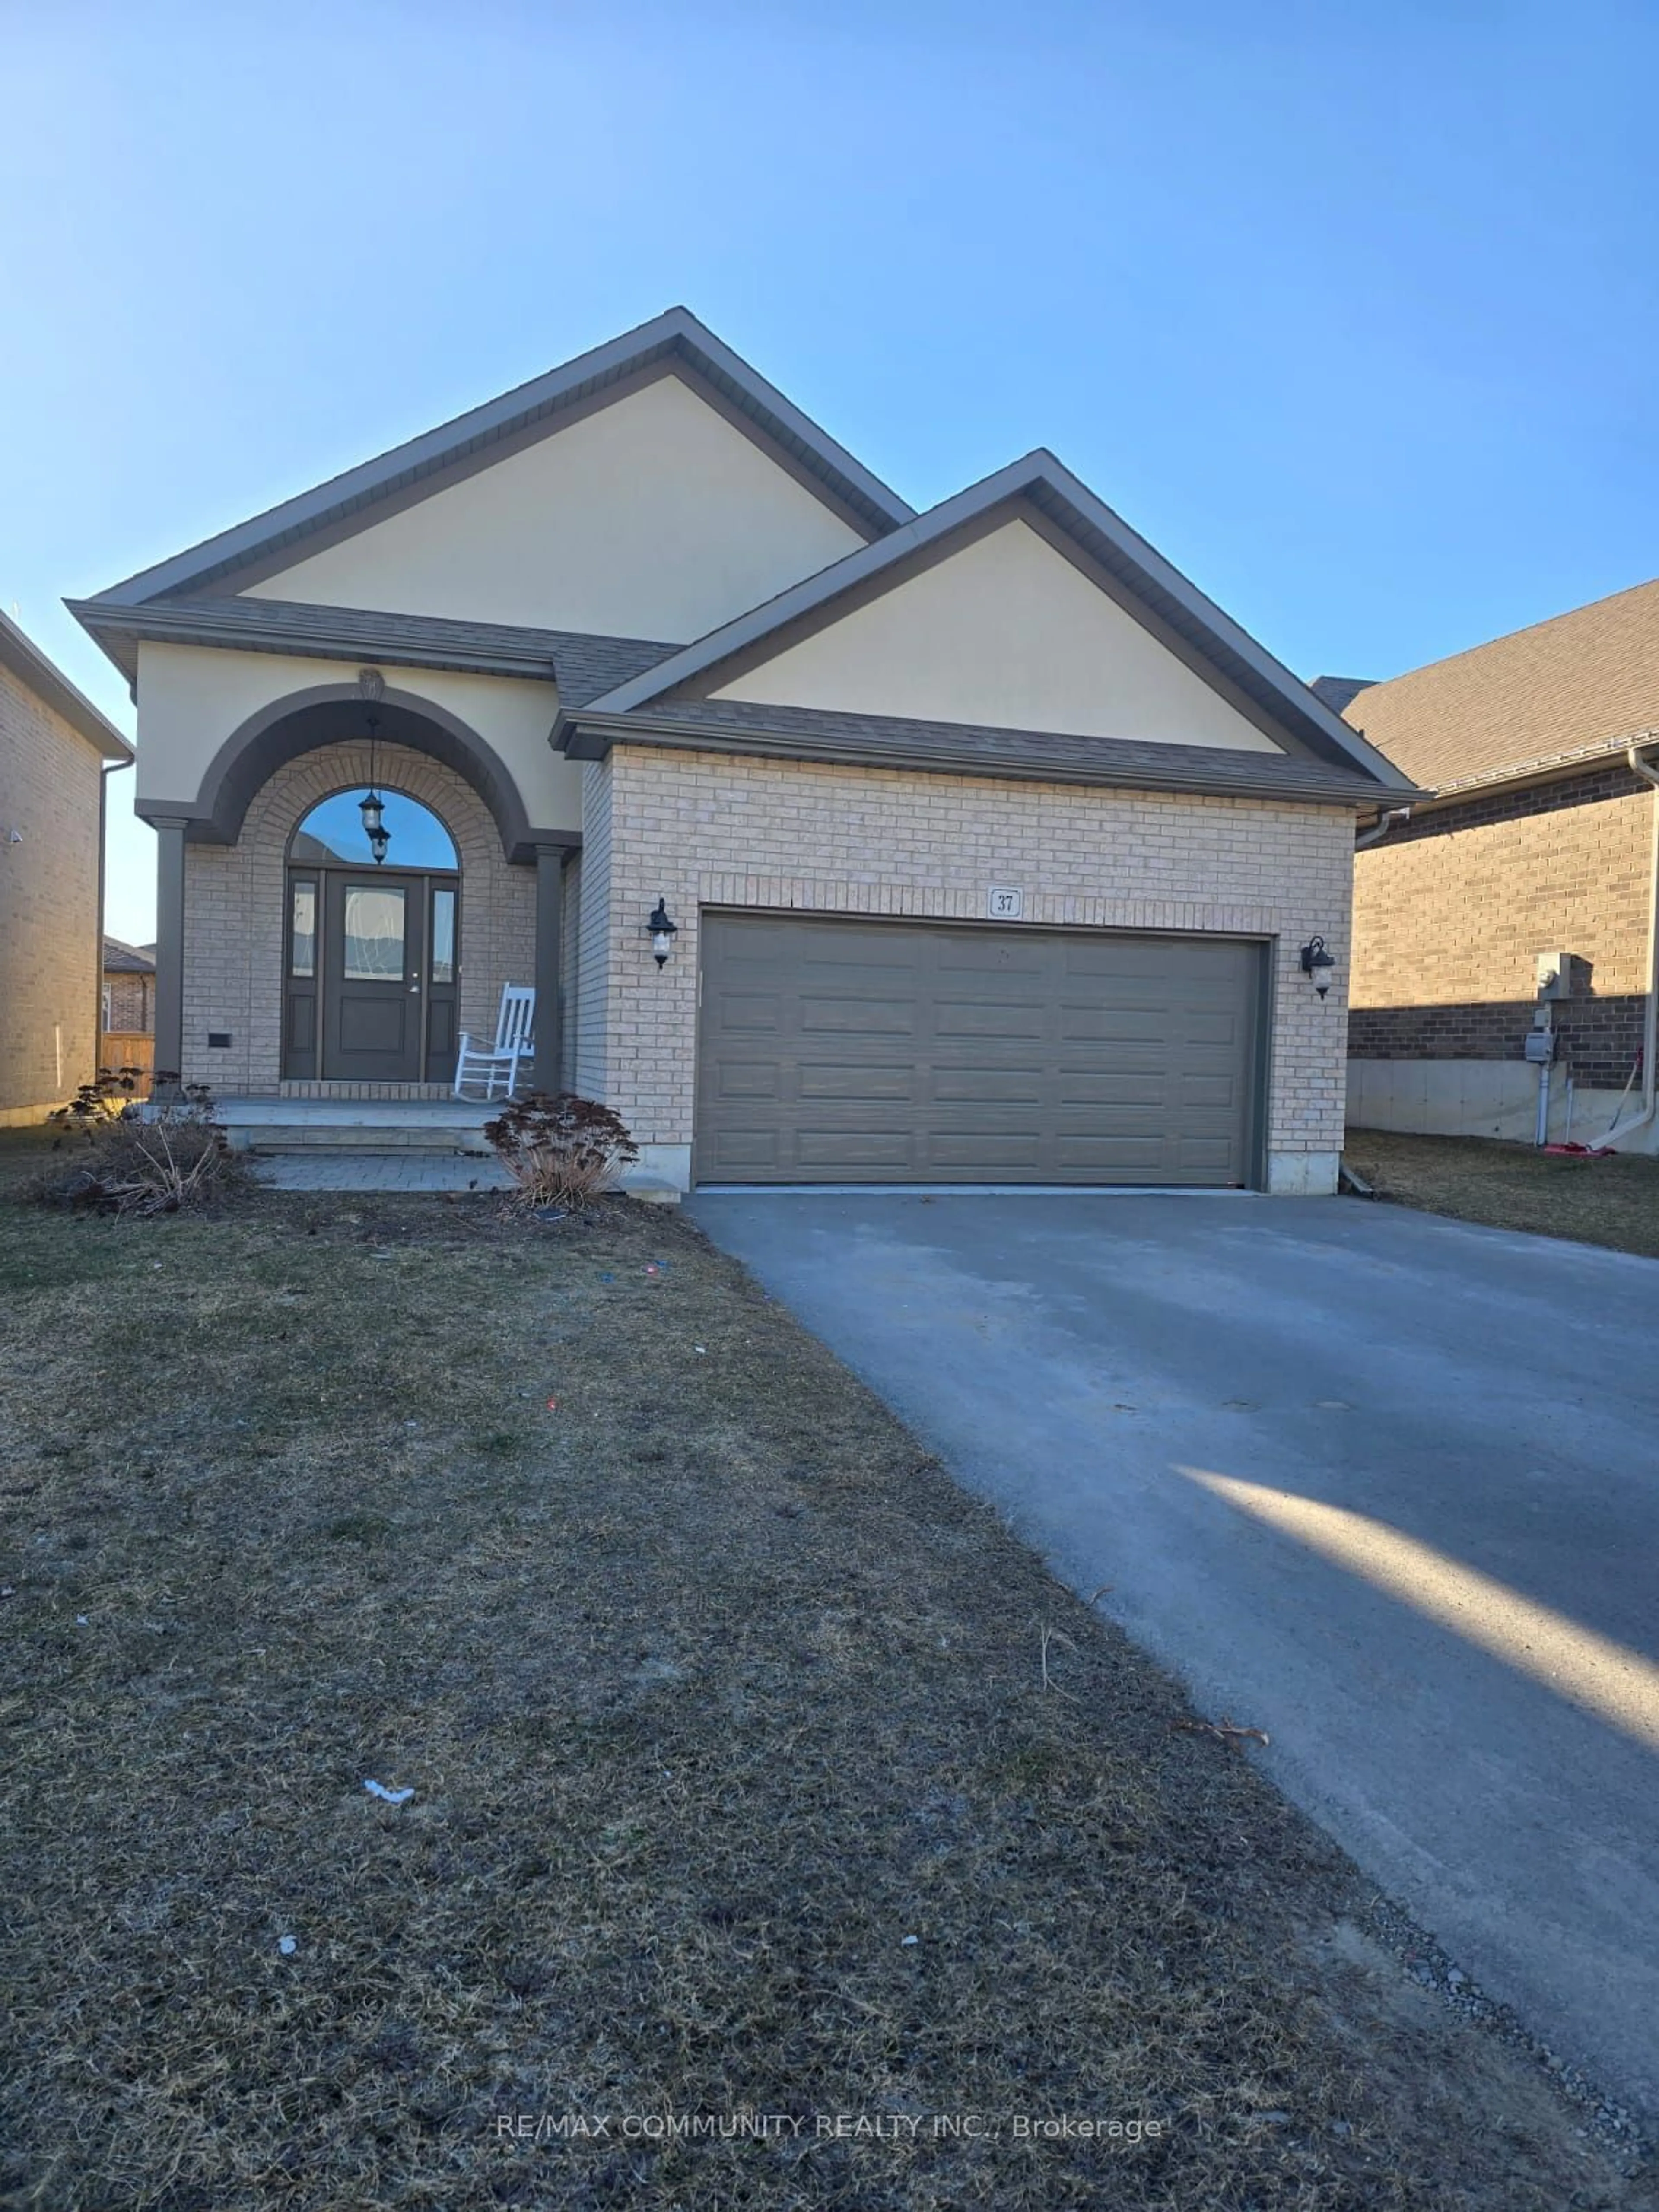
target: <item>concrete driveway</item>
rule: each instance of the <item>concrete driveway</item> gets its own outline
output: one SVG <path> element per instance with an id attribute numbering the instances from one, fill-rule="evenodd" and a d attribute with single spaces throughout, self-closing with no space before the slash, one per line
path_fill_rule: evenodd
<path id="1" fill-rule="evenodd" d="M 1114 1585 L 1101 1604 L 1188 1683 L 1198 1709 L 1268 1730 L 1267 1771 L 1443 1943 L 1461 1968 L 1636 2112 L 1659 2113 L 1659 1263 L 1348 1201 L 1220 1197 L 777 1195 L 701 1196 L 693 1217 L 863 1376 L 974 1489 L 997 1502 L 1079 1591 Z"/>

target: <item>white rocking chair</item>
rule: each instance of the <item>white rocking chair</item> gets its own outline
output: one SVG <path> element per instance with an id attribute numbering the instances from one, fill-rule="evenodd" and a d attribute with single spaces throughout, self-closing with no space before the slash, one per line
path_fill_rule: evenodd
<path id="1" fill-rule="evenodd" d="M 490 1051 L 473 1046 L 467 1032 L 460 1035 L 453 1095 L 460 1097 L 466 1085 L 482 1082 L 484 1099 L 509 1098 L 517 1088 L 520 1063 L 531 1060 L 534 1054 L 533 1028 L 536 998 L 535 988 L 507 984 L 502 989 L 494 1047 Z"/>

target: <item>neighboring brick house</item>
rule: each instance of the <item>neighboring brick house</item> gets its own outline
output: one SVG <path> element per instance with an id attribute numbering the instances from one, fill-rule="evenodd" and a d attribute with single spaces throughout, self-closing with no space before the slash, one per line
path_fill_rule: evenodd
<path id="1" fill-rule="evenodd" d="M 134 753 L 125 739 L 9 617 L 0 614 L 0 1127 L 38 1122 L 93 1077 L 99 1057 L 103 836 L 106 772 L 131 765 Z"/>
<path id="2" fill-rule="evenodd" d="M 682 308 L 75 608 L 137 690 L 140 812 L 158 829 L 157 1066 L 313 1116 L 445 1096 L 459 1030 L 489 1032 L 504 984 L 536 985 L 534 1083 L 571 1081 L 622 1112 L 659 1181 L 1245 1184 L 1291 1193 L 1334 1188 L 1341 1139 L 1346 978 L 1318 995 L 1299 960 L 1313 936 L 1346 951 L 1355 816 L 1413 793 L 1403 776 L 1042 451 L 919 515 Z M 374 785 L 391 844 L 371 858 Z"/>
<path id="3" fill-rule="evenodd" d="M 154 1029 L 154 957 L 145 951 L 106 935 L 103 939 L 103 1029 L 106 1035 L 152 1036 Z"/>
<path id="4" fill-rule="evenodd" d="M 1540 1074 L 1524 1054 L 1542 1006 L 1557 1041 L 1550 1073 L 1549 1135 L 1563 1134 L 1571 1079 L 1574 1140 L 1603 1138 L 1618 1121 L 1631 1149 L 1651 1149 L 1656 899 L 1659 895 L 1659 794 L 1643 769 L 1659 773 L 1659 581 L 1638 586 L 1382 684 L 1325 690 L 1375 745 L 1436 796 L 1356 860 L 1349 1115 L 1355 1126 L 1519 1138 L 1534 1135 Z M 1558 996 L 1539 999 L 1540 963 L 1572 955 Z"/>

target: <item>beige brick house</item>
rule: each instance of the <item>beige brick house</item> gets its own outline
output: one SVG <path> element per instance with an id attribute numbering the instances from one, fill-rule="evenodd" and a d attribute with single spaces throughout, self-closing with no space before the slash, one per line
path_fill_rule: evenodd
<path id="1" fill-rule="evenodd" d="M 1614 1135 L 1621 1148 L 1654 1150 L 1656 918 L 1659 894 L 1659 581 L 1630 590 L 1381 684 L 1347 687 L 1346 717 L 1435 797 L 1357 859 L 1350 1048 L 1350 1120 L 1360 1127 L 1521 1138 L 1537 1133 L 1540 1065 L 1548 1067 L 1547 1128 L 1553 1140 L 1565 1135 L 1571 1082 L 1575 1142 Z"/>
<path id="2" fill-rule="evenodd" d="M 133 751 L 121 734 L 9 618 L 0 614 L 0 1127 L 38 1122 L 93 1077 L 98 1064 L 101 979 L 102 865 L 106 774 L 131 765 Z"/>
<path id="3" fill-rule="evenodd" d="M 678 310 L 75 609 L 137 688 L 140 811 L 159 830 L 156 1061 L 228 1094 L 320 1113 L 344 1097 L 403 1109 L 447 1094 L 459 1032 L 489 1033 L 505 984 L 535 986 L 535 1084 L 571 1083 L 621 1110 L 659 1181 L 693 1182 L 1232 1184 L 1300 1193 L 1333 1188 L 1341 1135 L 1346 956 L 1354 822 L 1411 789 L 1386 761 L 1042 451 L 919 515 L 684 310 Z M 1334 988 L 1322 996 L 1300 957 L 1316 936 L 1335 952 Z M 372 851 L 372 785 L 386 839 Z"/>
<path id="4" fill-rule="evenodd" d="M 106 934 L 102 938 L 103 1025 L 105 1035 L 154 1036 L 154 955 Z"/>

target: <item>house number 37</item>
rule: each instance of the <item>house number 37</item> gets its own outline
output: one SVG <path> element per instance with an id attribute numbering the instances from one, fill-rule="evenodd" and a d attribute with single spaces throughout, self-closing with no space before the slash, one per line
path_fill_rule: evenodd
<path id="1" fill-rule="evenodd" d="M 989 919 L 1006 921 L 1023 919 L 1024 903 L 1023 890 L 1017 888 L 993 886 L 988 891 L 987 911 Z"/>

